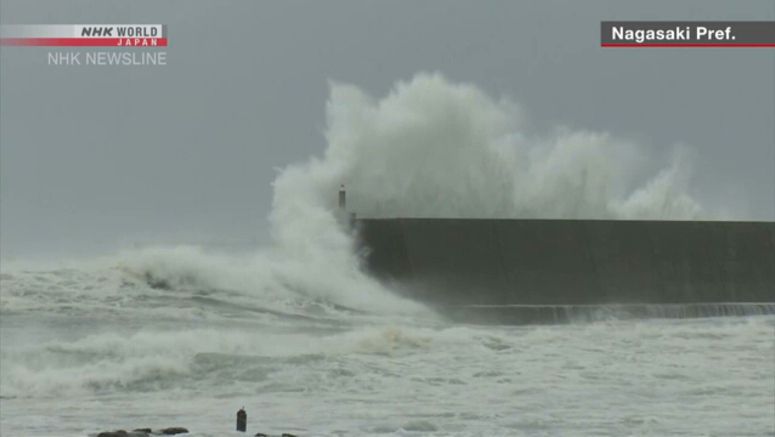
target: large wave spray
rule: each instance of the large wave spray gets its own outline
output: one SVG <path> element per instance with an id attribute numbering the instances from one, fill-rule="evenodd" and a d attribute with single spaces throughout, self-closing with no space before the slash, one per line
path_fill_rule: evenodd
<path id="1" fill-rule="evenodd" d="M 472 85 L 451 83 L 439 74 L 419 74 L 407 82 L 399 82 L 387 97 L 377 101 L 354 86 L 333 84 L 327 108 L 327 148 L 322 159 L 314 158 L 305 163 L 291 166 L 282 171 L 275 183 L 275 196 L 271 218 L 279 241 L 299 240 L 312 219 L 331 226 L 336 190 L 341 182 L 347 185 L 350 209 L 365 217 L 462 217 L 695 219 L 701 212 L 700 206 L 686 193 L 689 171 L 686 149 L 676 148 L 669 163 L 653 175 L 644 174 L 650 159 L 644 151 L 632 142 L 614 138 L 610 134 L 558 128 L 554 133 L 542 136 L 527 130 L 519 107 L 508 100 L 494 100 Z"/>

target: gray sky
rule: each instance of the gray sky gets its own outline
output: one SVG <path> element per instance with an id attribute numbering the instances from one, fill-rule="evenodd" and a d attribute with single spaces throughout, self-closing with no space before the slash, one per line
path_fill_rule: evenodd
<path id="1" fill-rule="evenodd" d="M 726 207 L 742 219 L 774 219 L 775 210 L 775 49 L 600 49 L 599 22 L 605 20 L 775 20 L 775 1 L 539 1 L 228 1 L 57 1 L 0 0 L 0 21 L 5 24 L 128 23 L 167 24 L 170 42 L 167 67 L 55 67 L 46 65 L 47 48 L 4 47 L 0 53 L 0 251 L 3 257 L 59 256 L 104 253 L 135 242 L 229 242 L 265 240 L 275 168 L 323 153 L 324 107 L 330 80 L 353 83 L 380 97 L 398 80 L 411 78 L 418 71 L 439 71 L 451 80 L 474 83 L 493 96 L 508 95 L 523 106 L 533 124 L 546 129 L 556 124 L 609 132 L 661 151 L 677 143 L 689 144 L 697 153 L 692 193 L 704 204 Z"/>

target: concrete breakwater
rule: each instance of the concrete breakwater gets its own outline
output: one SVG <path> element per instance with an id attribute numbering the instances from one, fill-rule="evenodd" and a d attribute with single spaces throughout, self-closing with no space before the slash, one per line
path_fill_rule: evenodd
<path id="1" fill-rule="evenodd" d="M 355 224 L 365 255 L 366 269 L 377 278 L 417 300 L 448 307 L 483 306 L 478 311 L 486 311 L 487 306 L 517 306 L 538 315 L 546 305 L 582 309 L 589 305 L 629 305 L 622 308 L 636 308 L 635 313 L 649 313 L 637 306 L 647 304 L 704 304 L 685 310 L 664 311 L 665 314 L 708 314 L 710 306 L 740 303 L 754 304 L 743 307 L 769 313 L 775 300 L 775 222 L 497 219 L 441 219 L 398 218 L 394 219 L 358 219 Z M 724 306 L 720 313 L 736 313 Z"/>

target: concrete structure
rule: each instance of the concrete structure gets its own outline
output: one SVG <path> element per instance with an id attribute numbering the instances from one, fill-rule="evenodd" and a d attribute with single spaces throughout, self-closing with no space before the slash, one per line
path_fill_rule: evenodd
<path id="1" fill-rule="evenodd" d="M 616 307 L 643 312 L 646 304 L 660 304 L 667 313 L 671 305 L 683 304 L 683 308 L 695 308 L 696 315 L 703 315 L 708 304 L 733 303 L 753 303 L 756 311 L 773 312 L 775 306 L 775 222 L 559 220 L 483 219 L 360 219 L 356 222 L 362 244 L 367 248 L 366 268 L 380 280 L 390 283 L 415 299 L 448 307 L 463 306 L 514 306 L 531 313 L 557 312 L 557 308 L 585 308 L 589 305 Z M 724 307 L 710 305 L 722 312 Z"/>

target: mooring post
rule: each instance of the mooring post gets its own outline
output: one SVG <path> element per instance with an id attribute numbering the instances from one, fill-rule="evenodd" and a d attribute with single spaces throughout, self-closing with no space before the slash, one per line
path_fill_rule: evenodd
<path id="1" fill-rule="evenodd" d="M 247 415 L 245 411 L 243 406 L 237 413 L 236 430 L 239 431 L 244 432 L 246 431 Z"/>

